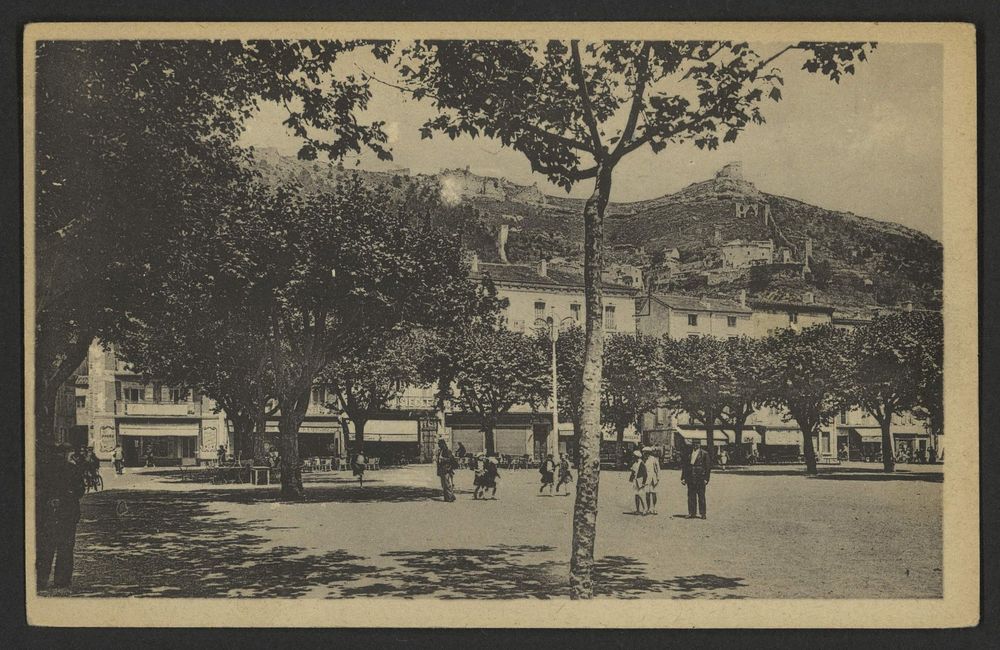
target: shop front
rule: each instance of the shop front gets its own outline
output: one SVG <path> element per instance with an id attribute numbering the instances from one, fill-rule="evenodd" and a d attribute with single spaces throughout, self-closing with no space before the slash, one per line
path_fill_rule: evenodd
<path id="1" fill-rule="evenodd" d="M 171 466 L 196 464 L 196 456 L 198 448 L 199 422 L 119 422 L 118 432 L 126 466 Z"/>
<path id="2" fill-rule="evenodd" d="M 546 414 L 510 413 L 502 417 L 500 424 L 494 430 L 494 449 L 497 454 L 516 457 L 528 456 L 537 461 L 542 459 L 549 452 L 547 440 L 551 427 L 551 420 L 546 418 Z M 475 418 L 466 414 L 456 413 L 446 415 L 446 425 L 451 427 L 451 447 L 454 452 L 461 443 L 467 453 L 472 454 L 485 452 L 485 434 Z"/>
<path id="3" fill-rule="evenodd" d="M 371 420 L 366 423 L 364 431 L 364 454 L 368 459 L 379 458 L 381 465 L 394 465 L 404 459 L 408 462 L 415 462 L 420 457 L 420 432 L 418 419 L 395 419 L 381 418 Z M 348 429 L 350 433 L 345 447 L 352 453 L 356 447 L 356 437 L 353 423 L 348 422 Z"/>

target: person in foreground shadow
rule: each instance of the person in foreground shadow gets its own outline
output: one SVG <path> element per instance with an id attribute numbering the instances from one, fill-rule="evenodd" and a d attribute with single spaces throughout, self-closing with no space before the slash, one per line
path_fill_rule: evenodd
<path id="1" fill-rule="evenodd" d="M 688 500 L 688 518 L 695 518 L 698 512 L 702 519 L 706 519 L 706 487 L 710 478 L 710 460 L 708 452 L 702 448 L 699 441 L 693 441 L 691 454 L 682 465 L 681 484 L 687 486 Z"/>
<path id="2" fill-rule="evenodd" d="M 46 588 L 52 573 L 53 558 L 56 564 L 53 585 L 58 588 L 69 588 L 72 579 L 76 530 L 80 517 L 80 500 L 85 491 L 83 470 L 75 461 L 66 459 L 72 450 L 69 446 L 63 443 L 50 446 L 43 450 L 45 456 L 39 466 L 36 481 L 36 575 L 38 590 Z"/>

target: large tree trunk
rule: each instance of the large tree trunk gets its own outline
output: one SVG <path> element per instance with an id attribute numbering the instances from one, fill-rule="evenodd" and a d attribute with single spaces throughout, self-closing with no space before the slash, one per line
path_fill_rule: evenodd
<path id="1" fill-rule="evenodd" d="M 707 452 L 709 456 L 710 464 L 714 466 L 716 458 L 714 439 L 714 434 L 715 420 L 712 418 L 707 418 L 706 425 L 706 438 Z"/>
<path id="2" fill-rule="evenodd" d="M 803 445 L 804 457 L 806 465 L 806 470 L 808 474 L 814 475 L 818 473 L 817 466 L 816 456 L 812 441 L 813 430 L 815 427 L 808 426 L 804 427 L 800 425 L 803 435 Z"/>
<path id="3" fill-rule="evenodd" d="M 255 465 L 260 465 L 265 462 L 266 454 L 265 445 L 267 414 L 262 408 L 254 419 L 253 429 L 251 434 L 250 449 L 250 453 Z"/>
<path id="4" fill-rule="evenodd" d="M 355 429 L 355 447 L 354 454 L 364 453 L 364 432 L 367 420 L 368 419 L 355 419 L 352 417 Z"/>
<path id="5" fill-rule="evenodd" d="M 485 452 L 487 456 L 491 456 L 495 454 L 495 434 L 493 426 L 488 426 L 483 428 L 484 434 Z"/>
<path id="6" fill-rule="evenodd" d="M 231 458 L 241 458 L 249 457 L 252 446 L 253 428 L 254 426 L 252 417 L 245 414 L 241 414 L 233 412 L 227 414 L 233 426 L 233 439 L 231 442 L 231 447 L 228 451 Z"/>
<path id="7" fill-rule="evenodd" d="M 289 500 L 303 500 L 305 496 L 298 451 L 298 432 L 304 417 L 309 395 L 304 399 L 289 400 L 279 406 L 281 413 L 279 422 L 280 442 L 281 498 Z"/>
<path id="8" fill-rule="evenodd" d="M 891 429 L 892 412 L 887 412 L 884 418 L 879 420 L 881 430 L 883 465 L 884 471 L 889 473 L 894 472 L 895 465 L 894 452 Z"/>
<path id="9" fill-rule="evenodd" d="M 54 345 L 51 341 L 45 342 L 45 332 L 39 331 L 36 340 L 36 358 L 34 384 L 34 396 L 35 432 L 37 441 L 53 441 L 55 437 L 55 417 L 58 394 L 62 386 L 86 359 L 92 339 L 81 337 L 79 341 L 61 346 L 56 353 L 51 351 Z"/>
<path id="10" fill-rule="evenodd" d="M 603 301 L 601 282 L 603 263 L 603 218 L 611 187 L 611 169 L 599 164 L 594 190 L 584 207 L 585 243 L 584 277 L 586 301 L 586 326 L 583 364 L 582 433 L 580 440 L 580 460 L 573 520 L 572 550 L 570 566 L 570 593 L 572 599 L 590 599 L 594 593 L 593 575 L 600 468 L 601 421 L 600 414 L 600 394 L 602 374 L 603 332 Z"/>

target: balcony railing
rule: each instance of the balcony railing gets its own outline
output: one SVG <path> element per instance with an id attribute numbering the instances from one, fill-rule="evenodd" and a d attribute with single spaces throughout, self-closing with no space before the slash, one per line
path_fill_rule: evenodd
<path id="1" fill-rule="evenodd" d="M 135 401 L 115 400 L 115 414 L 127 416 L 162 417 L 200 417 L 202 413 L 202 404 L 193 402 L 157 402 L 149 400 L 145 401 Z"/>

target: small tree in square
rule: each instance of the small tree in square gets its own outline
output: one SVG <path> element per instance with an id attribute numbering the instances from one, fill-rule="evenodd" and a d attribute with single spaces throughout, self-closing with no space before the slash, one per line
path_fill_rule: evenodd
<path id="1" fill-rule="evenodd" d="M 662 365 L 661 376 L 663 384 L 670 387 L 668 401 L 672 407 L 684 411 L 706 428 L 708 452 L 713 462 L 715 458 L 714 435 L 722 420 L 723 414 L 733 398 L 731 388 L 734 383 L 726 343 L 712 336 L 697 336 L 676 340 L 665 337 L 662 341 Z"/>
<path id="2" fill-rule="evenodd" d="M 528 404 L 534 410 L 550 396 L 549 361 L 545 346 L 538 340 L 522 333 L 498 328 L 481 327 L 468 330 L 457 342 L 460 347 L 455 356 L 455 393 L 452 400 L 460 410 L 475 415 L 485 436 L 485 447 L 488 454 L 495 454 L 495 431 L 501 417 L 517 404 Z"/>
<path id="3" fill-rule="evenodd" d="M 725 359 L 729 369 L 728 374 L 732 381 L 727 390 L 729 396 L 721 419 L 723 426 L 733 432 L 737 453 L 743 456 L 742 437 L 747 421 L 762 404 L 764 400 L 763 382 L 769 371 L 769 362 L 765 347 L 760 340 L 742 336 L 736 338 L 728 339 L 723 343 Z"/>
<path id="4" fill-rule="evenodd" d="M 769 372 L 765 375 L 763 404 L 785 409 L 785 420 L 795 420 L 803 435 L 803 448 L 807 472 L 817 474 L 817 462 L 812 436 L 818 436 L 822 427 L 829 425 L 844 407 L 850 404 L 853 387 L 853 366 L 850 356 L 850 334 L 827 324 L 806 328 L 800 332 L 789 329 L 782 330 L 764 341 L 764 345 L 769 358 Z"/>
<path id="5" fill-rule="evenodd" d="M 607 339 L 604 351 L 604 369 L 602 383 L 602 420 L 614 428 L 616 435 L 616 464 L 621 467 L 624 431 L 630 424 L 639 427 L 639 421 L 643 414 L 656 408 L 661 397 L 663 374 L 661 366 L 659 341 L 654 337 L 641 334 L 616 334 Z"/>
<path id="6" fill-rule="evenodd" d="M 926 363 L 936 355 L 929 351 L 935 348 L 933 318 L 910 312 L 903 312 L 879 316 L 855 330 L 851 337 L 851 351 L 853 366 L 851 401 L 875 419 L 881 428 L 883 467 L 886 472 L 894 471 L 895 460 L 891 427 L 893 417 L 917 407 L 923 389 L 925 395 L 928 384 L 924 376 L 934 377 L 934 363 Z"/>
<path id="7" fill-rule="evenodd" d="M 373 341 L 366 349 L 354 350 L 338 356 L 322 370 L 319 379 L 332 392 L 334 399 L 328 401 L 327 406 L 341 410 L 348 416 L 354 427 L 354 453 L 363 453 L 365 428 L 368 421 L 389 408 L 394 400 L 401 396 L 408 386 L 417 386 L 422 383 L 418 371 L 425 332 L 391 333 L 387 339 Z"/>

